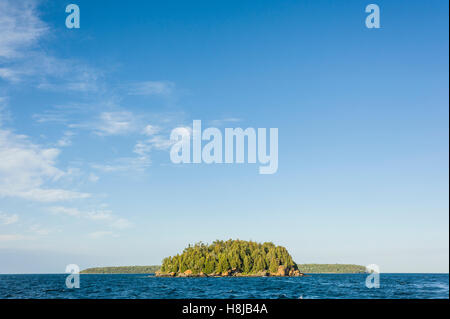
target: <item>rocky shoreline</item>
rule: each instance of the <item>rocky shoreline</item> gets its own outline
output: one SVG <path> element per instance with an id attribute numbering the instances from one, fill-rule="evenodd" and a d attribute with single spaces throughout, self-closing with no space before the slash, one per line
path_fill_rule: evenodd
<path id="1" fill-rule="evenodd" d="M 206 274 L 202 272 L 196 273 L 189 269 L 183 272 L 173 272 L 165 273 L 159 271 L 155 272 L 155 276 L 160 277 L 274 277 L 300 277 L 307 276 L 296 269 L 291 268 L 289 269 L 283 266 L 279 266 L 276 273 L 271 273 L 267 271 L 263 271 L 253 274 L 245 274 L 234 268 L 221 273 L 216 273 Z"/>

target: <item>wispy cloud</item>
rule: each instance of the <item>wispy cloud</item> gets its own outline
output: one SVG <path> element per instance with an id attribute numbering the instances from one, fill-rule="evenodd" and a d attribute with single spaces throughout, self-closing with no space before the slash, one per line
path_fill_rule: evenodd
<path id="1" fill-rule="evenodd" d="M 22 230 L 11 234 L 0 234 L 0 241 L 8 241 L 31 240 L 36 240 L 41 237 L 46 236 L 57 231 L 61 231 L 59 229 L 43 227 L 41 224 L 36 223 L 32 223 L 24 222 L 29 225 L 24 225 L 23 223 L 19 223 L 18 228 Z M 9 225 L 17 222 L 19 219 L 17 214 L 11 215 L 4 214 L 0 213 L 0 226 L 3 219 L 3 225 Z"/>
<path id="2" fill-rule="evenodd" d="M 38 224 L 34 224 L 29 227 L 29 231 L 34 234 L 40 236 L 46 236 L 51 232 L 50 230 L 45 228 Z"/>
<path id="3" fill-rule="evenodd" d="M 150 136 L 154 135 L 160 131 L 160 128 L 154 125 L 153 125 L 147 124 L 142 131 L 142 134 L 149 136 Z"/>
<path id="4" fill-rule="evenodd" d="M 77 208 L 72 207 L 56 206 L 48 208 L 51 213 L 70 216 L 84 219 L 105 224 L 111 228 L 122 229 L 128 228 L 132 226 L 132 223 L 127 219 L 116 215 L 112 213 L 112 211 L 104 209 L 88 210 L 81 210 Z"/>
<path id="5" fill-rule="evenodd" d="M 152 150 L 167 151 L 173 145 L 174 141 L 171 141 L 167 136 L 161 135 L 155 135 L 148 139 L 137 141 L 132 151 L 138 156 L 132 157 L 120 157 L 105 163 L 95 163 L 91 164 L 91 168 L 104 172 L 123 172 L 136 171 L 141 172 L 148 168 L 152 163 L 150 154 Z"/>
<path id="6" fill-rule="evenodd" d="M 0 3 L 0 58 L 7 59 L 11 59 L 23 57 L 24 54 L 24 50 L 34 46 L 37 42 L 48 30 L 48 28 L 44 22 L 40 20 L 36 8 L 37 4 L 36 1 L 25 1 L 3 0 Z"/>
<path id="7" fill-rule="evenodd" d="M 61 124 L 74 129 L 84 129 L 89 130 L 93 129 L 98 122 L 101 112 L 98 111 L 99 109 L 104 110 L 110 110 L 114 113 L 114 109 L 117 109 L 117 103 L 114 98 L 107 98 L 109 99 L 96 98 L 89 102 L 72 102 L 64 104 L 57 104 L 38 113 L 32 115 L 33 119 L 38 123 L 44 124 L 51 123 Z M 86 119 L 90 119 L 89 123 Z"/>
<path id="8" fill-rule="evenodd" d="M 133 95 L 168 95 L 172 93 L 176 85 L 172 82 L 166 81 L 144 81 L 142 82 L 137 82 L 129 85 L 129 89 L 128 94 Z"/>
<path id="9" fill-rule="evenodd" d="M 55 107 L 42 113 L 32 115 L 38 123 L 54 122 L 67 126 L 70 130 L 55 144 L 60 147 L 70 145 L 73 134 L 78 134 L 77 130 L 83 130 L 102 137 L 110 137 L 121 136 L 135 139 L 134 145 L 128 150 L 135 154 L 128 154 L 111 159 L 106 159 L 99 163 L 89 163 L 90 167 L 95 170 L 107 173 L 118 172 L 142 172 L 152 165 L 151 155 L 152 151 L 168 151 L 175 141 L 170 141 L 170 132 L 177 122 L 185 122 L 185 114 L 181 112 L 175 113 L 138 113 L 125 110 L 117 105 L 114 100 L 110 100 L 101 106 L 109 111 L 98 112 L 93 105 L 73 104 Z M 99 178 L 93 177 L 90 181 L 95 181 Z M 190 133 L 191 128 L 185 127 Z"/>
<path id="10" fill-rule="evenodd" d="M 0 224 L 4 225 L 8 225 L 16 223 L 19 219 L 19 216 L 16 214 L 10 214 L 2 213 L 0 210 Z"/>
<path id="11" fill-rule="evenodd" d="M 17 197 L 29 200 L 47 202 L 61 201 L 86 198 L 90 196 L 90 194 L 58 188 L 50 188 L 45 186 L 50 185 L 60 180 L 68 173 L 58 168 L 55 164 L 60 151 L 55 148 L 45 148 L 29 141 L 27 136 L 15 134 L 9 130 L 0 129 L 0 171 L 0 197 Z"/>
<path id="12" fill-rule="evenodd" d="M 62 214 L 70 216 L 80 217 L 83 214 L 76 208 L 67 207 L 59 206 L 49 207 L 50 212 L 54 213 L 55 214 Z"/>
<path id="13" fill-rule="evenodd" d="M 19 81 L 22 74 L 20 71 L 9 68 L 0 68 L 0 78 L 2 78 L 10 82 L 17 82 Z"/>
<path id="14" fill-rule="evenodd" d="M 106 173 L 117 172 L 124 172 L 135 171 L 142 172 L 151 165 L 151 161 L 148 155 L 143 156 L 131 157 L 125 157 L 117 158 L 108 162 L 104 163 L 92 163 L 91 166 L 92 168 Z"/>
<path id="15" fill-rule="evenodd" d="M 132 226 L 132 223 L 128 220 L 124 218 L 119 218 L 115 220 L 110 224 L 111 227 L 119 229 L 124 229 L 128 228 Z"/>
<path id="16" fill-rule="evenodd" d="M 32 175 L 27 168 L 24 173 L 14 172 L 22 177 L 24 182 L 8 180 L 8 184 L 0 181 L 0 196 L 12 196 L 41 201 L 57 201 L 89 197 L 87 194 L 57 188 L 43 187 L 49 182 L 57 181 L 66 173 L 56 168 L 55 162 L 59 155 L 60 149 L 72 145 L 72 135 L 77 133 L 77 129 L 89 131 L 102 137 L 134 135 L 136 139 L 130 150 L 134 154 L 129 154 L 98 164 L 92 164 L 93 168 L 106 172 L 128 171 L 133 170 L 141 172 L 151 165 L 150 154 L 151 150 L 167 150 L 171 144 L 168 137 L 161 133 L 161 127 L 167 126 L 178 114 L 135 114 L 119 105 L 121 98 L 105 97 L 105 87 L 110 92 L 119 91 L 124 95 L 156 96 L 171 97 L 175 90 L 175 82 L 158 80 L 139 81 L 115 85 L 104 81 L 105 72 L 82 61 L 62 58 L 48 53 L 40 44 L 53 32 L 42 19 L 38 7 L 39 2 L 35 0 L 27 0 L 23 2 L 7 0 L 1 2 L 0 13 L 0 78 L 15 85 L 25 84 L 46 90 L 86 92 L 83 96 L 88 97 L 88 103 L 53 107 L 33 116 L 38 123 L 57 123 L 66 126 L 66 133 L 54 144 L 55 148 L 46 149 L 28 142 L 21 142 L 18 154 L 24 156 L 20 164 L 24 165 L 25 158 L 39 157 L 47 167 L 39 174 L 34 170 Z M 6 165 L 15 166 L 10 159 L 8 164 L 0 164 L 0 174 L 8 175 Z M 99 178 L 94 173 L 89 180 L 95 181 Z M 2 134 L 14 134 L 3 129 Z M 0 136 L 3 144 L 6 138 Z M 0 144 L 0 150 L 6 146 Z M 49 174 L 49 167 L 54 168 Z"/>
<path id="17" fill-rule="evenodd" d="M 1 65 L 0 72 L 0 79 L 16 84 L 24 81 L 32 84 L 38 88 L 49 90 L 58 90 L 84 92 L 95 91 L 99 89 L 98 79 L 103 75 L 99 70 L 73 59 L 63 59 L 50 55 L 40 48 L 39 44 L 51 31 L 47 24 L 41 20 L 38 8 L 39 1 L 31 0 L 18 1 L 10 0 L 1 0 L 0 5 L 0 61 Z"/>
<path id="18" fill-rule="evenodd" d="M 66 147 L 71 145 L 72 144 L 72 140 L 71 139 L 75 134 L 71 131 L 65 131 L 63 135 L 58 141 L 56 144 L 56 146 L 61 147 Z"/>
<path id="19" fill-rule="evenodd" d="M 93 183 L 97 182 L 99 180 L 99 176 L 95 175 L 97 174 L 91 173 L 90 173 L 88 177 L 88 180 Z"/>
<path id="20" fill-rule="evenodd" d="M 0 234 L 0 242 L 5 241 L 14 241 L 30 239 L 29 237 L 19 234 Z"/>
<path id="21" fill-rule="evenodd" d="M 100 91 L 103 85 L 100 80 L 103 76 L 103 72 L 98 69 L 81 62 L 71 59 L 63 59 L 50 56 L 41 53 L 32 56 L 29 60 L 31 63 L 26 64 L 26 69 L 29 70 L 29 75 L 34 75 L 38 74 L 42 75 L 35 84 L 37 88 L 46 90 L 55 91 L 94 92 Z"/>
<path id="22" fill-rule="evenodd" d="M 136 126 L 134 124 L 136 123 L 136 119 L 133 113 L 126 111 L 121 112 L 105 112 L 101 113 L 99 117 L 99 121 L 95 128 L 96 133 L 99 135 L 119 135 L 128 133 L 136 130 Z"/>
<path id="23" fill-rule="evenodd" d="M 6 122 L 10 120 L 10 115 L 9 111 L 7 107 L 7 97 L 1 96 L 0 97 L 0 126 L 1 126 Z"/>
<path id="24" fill-rule="evenodd" d="M 167 150 L 175 143 L 167 136 L 159 135 L 151 138 L 146 141 L 152 148 L 159 150 Z"/>
<path id="25" fill-rule="evenodd" d="M 157 135 L 148 139 L 139 141 L 135 144 L 133 152 L 140 156 L 141 159 L 148 158 L 149 160 L 149 154 L 153 149 L 160 150 L 167 150 L 175 143 L 166 136 L 161 135 Z"/>

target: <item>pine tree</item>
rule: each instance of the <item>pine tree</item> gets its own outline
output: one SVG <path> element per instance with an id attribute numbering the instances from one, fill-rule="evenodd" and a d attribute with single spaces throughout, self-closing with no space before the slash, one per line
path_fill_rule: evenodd
<path id="1" fill-rule="evenodd" d="M 270 262 L 269 271 L 271 273 L 276 273 L 278 269 L 279 264 L 275 257 L 273 257 Z"/>
<path id="2" fill-rule="evenodd" d="M 243 265 L 243 272 L 246 273 L 250 273 L 252 269 L 252 264 L 251 259 L 247 254 L 244 258 Z"/>
<path id="3" fill-rule="evenodd" d="M 217 267 L 217 271 L 220 273 L 224 272 L 230 269 L 230 266 L 227 258 L 225 254 L 222 253 L 219 257 L 219 261 Z"/>
<path id="4" fill-rule="evenodd" d="M 203 269 L 203 272 L 207 274 L 210 274 L 214 272 L 216 267 L 215 264 L 215 260 L 210 256 L 208 256 Z"/>

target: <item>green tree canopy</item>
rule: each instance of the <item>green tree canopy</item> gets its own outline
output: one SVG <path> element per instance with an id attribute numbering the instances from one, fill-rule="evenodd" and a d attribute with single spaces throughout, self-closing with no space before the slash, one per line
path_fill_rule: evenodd
<path id="1" fill-rule="evenodd" d="M 163 258 L 161 269 L 162 273 L 176 272 L 184 272 L 189 269 L 195 274 L 202 272 L 206 274 L 219 273 L 234 269 L 244 274 L 254 274 L 263 271 L 267 271 L 273 273 L 277 271 L 280 265 L 288 269 L 297 269 L 297 265 L 293 261 L 286 248 L 281 246 L 275 246 L 272 242 L 258 243 L 252 241 L 234 240 L 230 240 L 224 241 L 217 240 L 209 245 L 200 242 L 194 245 L 190 245 L 178 256 Z"/>

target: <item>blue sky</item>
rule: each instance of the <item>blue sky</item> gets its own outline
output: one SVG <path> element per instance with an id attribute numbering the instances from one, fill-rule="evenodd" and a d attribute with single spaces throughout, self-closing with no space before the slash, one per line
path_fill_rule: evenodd
<path id="1" fill-rule="evenodd" d="M 112 1 L 75 1 L 81 12 L 81 29 L 66 29 L 66 1 L 1 1 L 0 12 L 0 273 L 64 272 L 65 265 L 73 263 L 81 266 L 159 264 L 162 258 L 179 252 L 190 243 L 232 238 L 272 242 L 286 246 L 298 263 L 333 263 L 378 264 L 382 272 L 449 272 L 448 135 L 448 3 L 444 1 L 376 1 L 381 10 L 381 29 L 365 28 L 365 1 L 155 1 L 116 2 Z M 279 168 L 275 175 L 258 175 L 258 164 L 171 164 L 169 156 L 171 129 L 191 125 L 196 118 L 206 127 L 279 128 Z"/>

